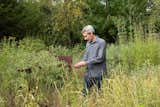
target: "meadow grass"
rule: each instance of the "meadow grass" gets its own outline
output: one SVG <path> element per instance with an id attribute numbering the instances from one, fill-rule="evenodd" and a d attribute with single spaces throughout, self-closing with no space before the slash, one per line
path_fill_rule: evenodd
<path id="1" fill-rule="evenodd" d="M 64 107 L 159 107 L 160 105 L 160 89 L 159 85 L 160 85 L 159 81 L 160 81 L 159 77 L 160 75 L 159 70 L 160 72 L 160 66 L 154 67 L 149 65 L 148 69 L 146 69 L 145 73 L 138 73 L 130 75 L 122 73 L 116 74 L 117 73 L 111 74 L 109 78 L 105 77 L 103 81 L 102 89 L 100 94 L 98 94 L 95 87 L 92 88 L 92 93 L 86 97 L 81 97 L 82 81 L 80 80 L 81 82 L 75 83 L 75 79 L 69 82 L 60 90 L 58 90 L 59 95 L 61 100 L 61 106 Z"/>
<path id="2" fill-rule="evenodd" d="M 85 97 L 85 98 L 81 96 L 81 92 L 83 85 L 83 76 L 85 68 L 78 69 L 74 69 L 70 73 L 63 62 L 59 62 L 56 58 L 57 55 L 68 55 L 73 57 L 73 64 L 82 59 L 83 49 L 86 48 L 79 45 L 69 49 L 65 47 L 48 46 L 48 47 L 44 45 L 43 41 L 38 39 L 26 38 L 18 43 L 16 41 L 4 40 L 0 45 L 0 107 L 42 107 L 46 106 L 51 107 L 159 107 L 160 105 L 160 44 L 158 39 L 151 38 L 144 40 L 138 39 L 134 41 L 128 43 L 115 45 L 108 45 L 107 50 L 107 62 L 108 74 L 103 79 L 102 91 L 98 94 L 95 87 L 92 88 L 91 94 Z M 61 64 L 61 67 L 58 65 Z"/>

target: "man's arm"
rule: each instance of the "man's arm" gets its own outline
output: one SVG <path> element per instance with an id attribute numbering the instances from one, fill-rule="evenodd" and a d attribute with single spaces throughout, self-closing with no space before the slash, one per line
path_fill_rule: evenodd
<path id="1" fill-rule="evenodd" d="M 104 57 L 105 59 L 105 54 L 104 54 L 106 50 L 106 42 L 104 41 L 105 42 L 101 42 L 98 52 L 98 53 L 97 57 L 94 58 L 89 60 L 88 59 L 86 55 L 88 54 L 86 53 L 84 54 L 83 61 L 81 61 L 75 64 L 74 66 L 75 68 L 79 68 L 83 66 L 86 66 L 88 64 L 93 64 L 100 63 L 105 60 Z"/>
<path id="2" fill-rule="evenodd" d="M 86 62 L 86 64 L 93 64 L 100 63 L 105 60 L 104 57 L 105 59 L 105 54 L 104 54 L 106 50 L 106 42 L 104 41 L 100 43 L 100 47 L 99 48 L 97 57 L 93 58 L 84 62 Z"/>

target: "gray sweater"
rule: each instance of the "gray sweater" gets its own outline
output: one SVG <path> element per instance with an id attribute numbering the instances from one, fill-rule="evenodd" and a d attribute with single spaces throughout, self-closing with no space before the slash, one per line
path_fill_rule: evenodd
<path id="1" fill-rule="evenodd" d="M 96 40 L 93 42 L 87 42 L 86 47 L 86 48 L 83 58 L 83 62 L 84 60 L 87 64 L 86 68 L 86 72 L 85 75 L 88 75 L 90 77 L 95 77 L 102 76 L 103 74 L 106 70 L 106 44 L 105 40 L 102 39 L 96 36 Z"/>

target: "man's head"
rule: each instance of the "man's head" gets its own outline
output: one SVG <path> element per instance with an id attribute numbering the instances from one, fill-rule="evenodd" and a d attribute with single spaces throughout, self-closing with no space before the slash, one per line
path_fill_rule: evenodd
<path id="1" fill-rule="evenodd" d="M 84 40 L 91 41 L 93 41 L 95 38 L 95 34 L 94 36 L 95 32 L 95 29 L 92 27 L 94 26 L 88 25 L 84 27 L 81 32 L 84 38 Z"/>

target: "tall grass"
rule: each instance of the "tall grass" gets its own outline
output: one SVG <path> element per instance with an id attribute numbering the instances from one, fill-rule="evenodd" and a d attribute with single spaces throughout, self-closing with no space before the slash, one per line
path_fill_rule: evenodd
<path id="1" fill-rule="evenodd" d="M 83 84 L 83 78 L 84 68 L 78 70 L 74 69 L 70 72 L 64 67 L 64 63 L 58 61 L 56 58 L 57 55 L 68 55 L 73 57 L 73 64 L 80 60 L 83 54 L 83 50 L 81 46 L 76 46 L 70 49 L 63 47 L 56 47 L 52 46 L 46 47 L 42 41 L 38 39 L 26 38 L 18 43 L 13 40 L 9 41 L 7 40 L 2 41 L 0 47 L 0 107 L 46 107 L 44 106 L 53 107 L 159 107 L 160 105 L 160 49 L 160 44 L 158 40 L 151 38 L 144 40 L 137 39 L 136 41 L 127 43 L 125 44 L 111 45 L 107 47 L 107 61 L 109 76 L 103 79 L 102 91 L 98 95 L 94 86 L 92 89 L 92 93 L 85 98 L 81 96 L 81 91 Z"/>
<path id="2" fill-rule="evenodd" d="M 74 84 L 73 81 L 68 83 L 64 88 L 63 87 L 59 93 L 59 96 L 61 96 L 62 106 L 67 107 L 67 106 L 76 107 L 74 106 L 83 107 L 159 107 L 160 105 L 160 82 L 159 84 L 160 78 L 159 80 L 160 72 L 160 67 L 158 66 L 156 67 L 150 66 L 144 74 L 142 73 L 136 75 L 132 75 L 122 74 L 118 75 L 112 74 L 110 78 L 106 78 L 103 80 L 103 84 L 101 93 L 99 94 L 96 93 L 96 88 L 93 88 L 92 93 L 93 94 L 86 96 L 88 97 L 83 98 L 80 93 L 81 86 L 78 82 L 78 84 Z"/>
<path id="3" fill-rule="evenodd" d="M 136 41 L 130 41 L 129 43 L 125 44 L 113 45 L 109 46 L 107 51 L 108 65 L 110 68 L 108 69 L 116 68 L 118 66 L 122 66 L 120 67 L 127 70 L 127 72 L 135 71 L 140 68 L 144 65 L 148 63 L 152 65 L 159 65 L 160 63 L 160 44 L 159 40 L 158 40 L 154 38 L 148 38 L 144 40 L 145 39 L 142 39 L 138 38 L 134 40 Z"/>
<path id="4" fill-rule="evenodd" d="M 46 99 L 45 93 L 46 95 L 48 90 L 49 91 L 54 89 L 54 84 L 56 84 L 59 88 L 64 82 L 65 74 L 64 70 L 63 63 L 59 62 L 56 58 L 56 54 L 50 52 L 46 49 L 44 49 L 44 44 L 39 40 L 38 39 L 34 40 L 28 38 L 24 40 L 19 42 L 19 44 L 18 44 L 14 41 L 4 41 L 2 45 L 1 44 L 0 55 L 0 61 L 1 59 L 0 68 L 0 79 L 2 79 L 1 83 L 0 84 L 0 95 L 1 97 L 4 101 L 4 105 L 7 106 L 17 107 L 18 106 L 24 106 L 31 105 L 35 107 L 36 105 L 40 105 L 46 102 L 44 99 Z M 60 63 L 60 65 L 62 64 L 62 67 L 58 67 Z"/>

